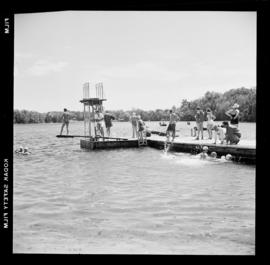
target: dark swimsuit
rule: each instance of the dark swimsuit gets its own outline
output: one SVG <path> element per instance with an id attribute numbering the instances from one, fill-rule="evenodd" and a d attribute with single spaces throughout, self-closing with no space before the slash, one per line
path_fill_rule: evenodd
<path id="1" fill-rule="evenodd" d="M 144 125 L 143 121 L 140 121 L 139 119 L 138 123 L 139 127 L 139 131 L 143 131 L 144 129 Z"/>
<path id="2" fill-rule="evenodd" d="M 236 114 L 231 114 L 232 117 L 230 123 L 233 124 L 238 124 L 239 123 L 239 119 L 238 116 L 235 120 L 234 116 L 235 118 Z"/>

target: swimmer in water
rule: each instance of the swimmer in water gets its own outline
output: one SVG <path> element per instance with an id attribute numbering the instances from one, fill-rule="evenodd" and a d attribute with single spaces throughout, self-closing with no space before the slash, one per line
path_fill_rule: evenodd
<path id="1" fill-rule="evenodd" d="M 20 146 L 19 149 L 17 149 L 16 148 L 15 153 L 23 153 L 24 151 L 24 150 L 23 146 Z"/>
<path id="2" fill-rule="evenodd" d="M 24 150 L 23 154 L 26 155 L 30 154 L 32 152 L 28 151 L 28 147 L 25 147 Z"/>
<path id="3" fill-rule="evenodd" d="M 215 152 L 211 152 L 210 157 L 214 159 L 218 158 L 217 157 L 217 153 Z"/>
<path id="4" fill-rule="evenodd" d="M 225 157 L 225 158 L 227 161 L 231 161 L 232 159 L 232 155 L 231 154 L 227 154 Z"/>
<path id="5" fill-rule="evenodd" d="M 203 147 L 203 151 L 204 152 L 200 153 L 200 159 L 206 159 L 208 156 L 207 151 L 208 153 L 208 147 L 206 146 Z"/>
<path id="6" fill-rule="evenodd" d="M 31 153 L 28 149 L 28 147 L 23 148 L 23 146 L 20 146 L 19 149 L 15 150 L 15 153 L 26 155 L 31 154 Z"/>
<path id="7" fill-rule="evenodd" d="M 230 154 L 225 155 L 227 156 L 222 155 L 224 156 L 221 156 L 221 160 L 230 161 L 232 161 L 232 155 Z"/>

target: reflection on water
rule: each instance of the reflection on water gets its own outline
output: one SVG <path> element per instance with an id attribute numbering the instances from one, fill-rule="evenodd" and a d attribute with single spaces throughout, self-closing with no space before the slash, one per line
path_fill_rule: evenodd
<path id="1" fill-rule="evenodd" d="M 29 156 L 14 156 L 14 252 L 57 253 L 164 253 L 187 254 L 254 254 L 255 238 L 255 167 L 251 166 L 202 160 L 193 155 L 160 151 L 150 148 L 109 150 L 91 152 L 80 149 L 78 139 L 59 139 L 55 137 L 60 128 L 59 124 L 15 125 L 15 147 L 26 144 L 33 153 Z M 125 137 L 130 133 L 129 124 L 115 123 L 112 131 Z M 72 133 L 80 134 L 83 130 L 83 123 L 75 123 L 71 125 Z"/>

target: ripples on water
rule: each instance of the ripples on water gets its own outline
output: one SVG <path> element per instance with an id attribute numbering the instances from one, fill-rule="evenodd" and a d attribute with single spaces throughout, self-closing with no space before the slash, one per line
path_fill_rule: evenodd
<path id="1" fill-rule="evenodd" d="M 255 166 L 199 160 L 193 155 L 170 152 L 166 154 L 161 151 L 150 148 L 109 150 L 105 151 L 87 151 L 80 149 L 79 139 L 59 139 L 55 137 L 59 130 L 60 124 L 40 124 L 15 126 L 14 146 L 27 145 L 33 153 L 29 156 L 14 156 L 14 252 L 87 253 L 158 253 L 191 254 L 254 254 L 255 214 Z M 114 124 L 114 132 L 130 132 L 128 125 Z M 75 134 L 83 131 L 82 124 L 77 123 L 71 127 Z"/>

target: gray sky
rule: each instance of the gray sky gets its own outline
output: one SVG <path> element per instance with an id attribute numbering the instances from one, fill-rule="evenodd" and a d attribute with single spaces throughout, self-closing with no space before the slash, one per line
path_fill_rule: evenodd
<path id="1" fill-rule="evenodd" d="M 173 105 L 179 106 L 182 99 L 191 100 L 203 96 L 206 91 L 223 92 L 230 89 L 244 86 L 251 87 L 256 85 L 256 12 L 198 12 L 116 11 L 67 11 L 57 12 L 15 15 L 14 105 L 14 109 L 25 109 L 43 112 L 57 110 L 61 110 L 65 107 L 71 110 L 82 110 L 83 106 L 79 101 L 83 96 L 83 83 L 89 81 L 92 90 L 97 82 L 103 82 L 106 98 L 105 108 L 113 110 L 122 109 L 141 108 L 147 110 L 161 108 L 169 108 Z"/>

